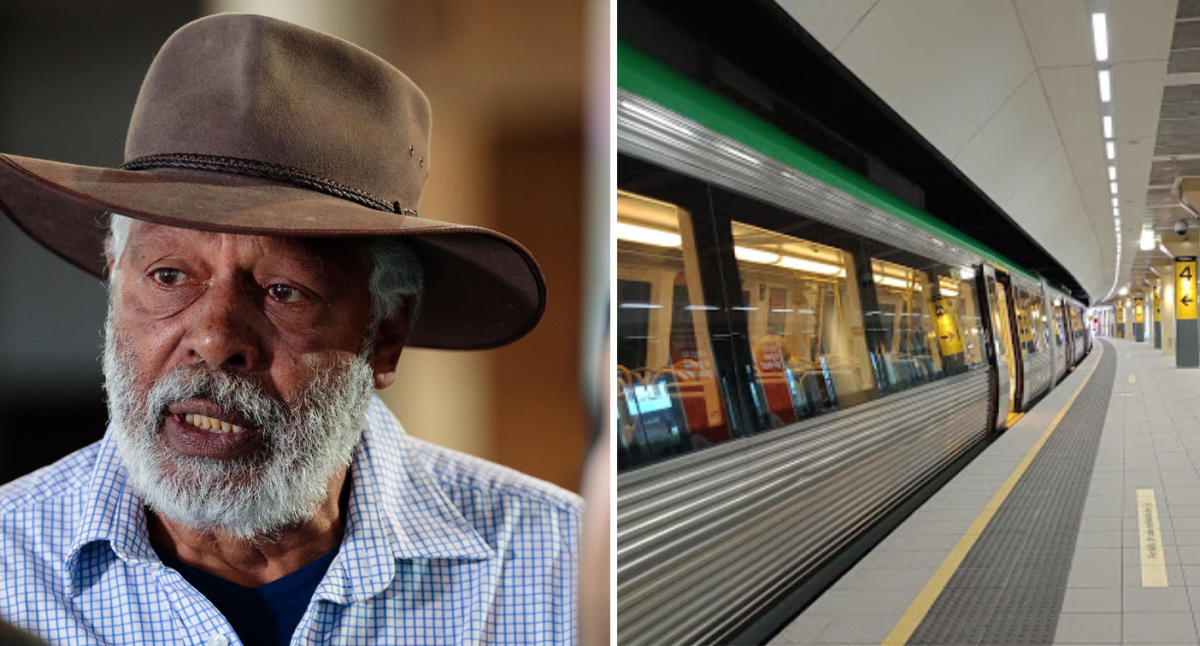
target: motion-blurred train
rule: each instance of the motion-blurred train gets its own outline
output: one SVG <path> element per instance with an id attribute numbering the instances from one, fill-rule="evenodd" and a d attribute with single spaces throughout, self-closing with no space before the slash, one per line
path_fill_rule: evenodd
<path id="1" fill-rule="evenodd" d="M 971 449 L 1012 423 L 1066 376 L 1092 350 L 1082 302 L 779 131 L 757 117 L 635 52 L 622 52 L 618 109 L 617 281 L 618 555 L 618 640 L 623 644 L 727 643 L 830 567 L 840 554 Z"/>

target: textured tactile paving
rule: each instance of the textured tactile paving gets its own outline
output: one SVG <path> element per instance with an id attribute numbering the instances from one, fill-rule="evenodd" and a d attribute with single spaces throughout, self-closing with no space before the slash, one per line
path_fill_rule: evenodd
<path id="1" fill-rule="evenodd" d="M 1094 374 L 981 535 L 909 640 L 910 644 L 966 645 L 981 644 L 1052 644 L 1054 638 L 1107 407 L 1113 388 L 1117 354 L 1111 344 L 1101 342 L 1106 347 Z"/>

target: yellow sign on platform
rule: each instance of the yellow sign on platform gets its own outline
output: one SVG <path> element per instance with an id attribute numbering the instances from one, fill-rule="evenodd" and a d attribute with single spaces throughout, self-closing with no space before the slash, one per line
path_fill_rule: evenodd
<path id="1" fill-rule="evenodd" d="M 935 315 L 935 321 L 940 349 L 943 356 L 948 356 L 964 352 L 956 314 L 950 308 L 946 300 L 940 297 L 932 301 Z"/>
<path id="2" fill-rule="evenodd" d="M 1154 489 L 1139 489 L 1136 491 L 1138 506 L 1138 525 L 1141 559 L 1142 587 L 1168 587 L 1168 579 L 1163 551 L 1163 544 L 1156 504 Z"/>
<path id="3" fill-rule="evenodd" d="M 1118 303 L 1115 308 L 1116 317 L 1116 321 L 1119 325 L 1124 323 L 1124 307 L 1122 304 Z"/>
<path id="4" fill-rule="evenodd" d="M 1144 298 L 1136 298 L 1134 301 L 1134 307 L 1135 323 L 1144 323 Z"/>
<path id="5" fill-rule="evenodd" d="M 1161 297 L 1160 292 L 1160 288 L 1156 287 L 1153 290 L 1152 299 L 1152 303 L 1154 311 L 1153 318 L 1153 322 L 1161 322 L 1161 305 L 1160 301 Z"/>
<path id="6" fill-rule="evenodd" d="M 1176 303 L 1176 320 L 1197 320 L 1196 257 L 1192 256 L 1175 257 Z"/>

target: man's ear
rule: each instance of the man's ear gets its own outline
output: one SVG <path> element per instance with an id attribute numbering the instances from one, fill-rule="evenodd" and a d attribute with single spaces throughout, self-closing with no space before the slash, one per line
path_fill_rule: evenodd
<path id="1" fill-rule="evenodd" d="M 370 359 L 374 374 L 374 385 L 376 389 L 383 389 L 393 384 L 396 378 L 396 367 L 408 335 L 411 316 L 413 296 L 404 296 L 395 314 L 381 321 L 375 336 L 375 346 Z"/>

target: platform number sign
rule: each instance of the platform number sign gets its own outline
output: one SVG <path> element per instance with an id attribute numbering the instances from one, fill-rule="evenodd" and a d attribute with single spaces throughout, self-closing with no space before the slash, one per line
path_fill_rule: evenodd
<path id="1" fill-rule="evenodd" d="M 1196 268 L 1196 257 L 1192 256 L 1175 258 L 1176 296 L 1177 318 L 1181 320 L 1192 320 L 1197 319 L 1197 291 Z"/>

